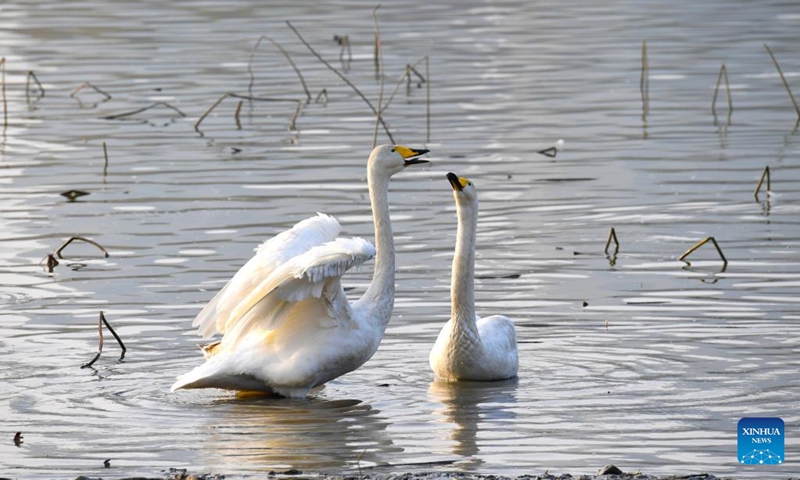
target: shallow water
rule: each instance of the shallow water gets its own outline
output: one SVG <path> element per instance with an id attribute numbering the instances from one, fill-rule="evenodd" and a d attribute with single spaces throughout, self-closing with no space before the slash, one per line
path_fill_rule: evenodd
<path id="1" fill-rule="evenodd" d="M 5 47 L 9 126 L 0 149 L 0 411 L 7 440 L 0 443 L 0 469 L 6 477 L 149 476 L 171 467 L 236 475 L 292 468 L 329 473 L 445 469 L 504 474 L 555 472 L 590 473 L 607 463 L 655 474 L 698 472 L 764 478 L 797 475 L 800 329 L 800 173 L 796 115 L 762 43 L 769 42 L 798 95 L 800 14 L 781 2 L 709 6 L 643 3 L 475 2 L 449 7 L 415 1 L 387 3 L 379 9 L 388 95 L 406 64 L 431 55 L 431 141 L 426 141 L 425 87 L 402 87 L 385 115 L 397 142 L 431 149 L 432 164 L 396 175 L 390 196 L 399 255 L 395 312 L 380 350 L 363 368 L 327 385 L 308 400 L 235 399 L 219 391 L 168 393 L 173 378 L 202 362 L 190 320 L 264 239 L 319 210 L 335 215 L 350 235 L 372 236 L 364 166 L 372 140 L 374 117 L 358 97 L 306 51 L 283 22 L 289 19 L 324 56 L 340 69 L 334 35 L 350 35 L 354 55 L 347 74 L 373 100 L 379 94 L 372 56 L 371 3 L 250 6 L 250 2 L 133 0 L 122 2 L 6 2 L 0 8 L 0 39 Z M 447 171 L 474 179 L 481 197 L 477 293 L 479 314 L 505 313 L 516 321 L 521 353 L 520 380 L 488 385 L 443 385 L 433 382 L 426 356 L 449 312 L 448 290 L 456 220 Z M 247 94 L 249 52 L 262 33 L 274 38 L 293 56 L 314 96 L 325 87 L 330 102 L 304 105 L 295 133 L 287 130 L 294 103 L 244 102 L 239 131 L 233 118 L 236 101 L 228 98 L 195 130 L 192 126 L 223 92 Z M 758 471 L 736 463 L 736 422 L 743 416 L 779 416 L 786 422 L 786 464 Z M 265 42 L 255 55 L 253 95 L 303 100 L 303 89 L 285 59 Z M 112 253 L 104 260 L 93 247 L 75 243 L 51 276 L 36 263 L 72 234 L 94 238 Z M 123 363 L 109 334 L 101 357 L 91 370 L 80 368 L 97 350 L 96 319 L 101 309 L 128 345 Z M 734 109 L 729 119 L 722 93 L 716 121 L 709 108 L 721 61 L 729 71 Z M 644 118 L 639 88 L 641 40 L 649 41 L 649 110 Z M 690 267 L 676 257 L 707 235 L 716 237 L 729 261 L 724 270 L 710 244 L 693 254 Z M 773 195 L 755 202 L 753 190 L 764 166 L 771 166 Z M 354 297 L 365 291 L 372 265 L 346 277 Z M 25 101 L 27 71 L 34 71 L 47 92 Z M 622 244 L 615 258 L 602 253 L 611 226 Z M 117 120 L 103 119 L 165 101 L 187 115 L 163 106 Z M 566 147 L 555 159 L 535 154 L 563 137 Z M 91 193 L 71 203 L 58 194 L 72 188 Z M 69 96 L 84 81 L 111 94 L 111 100 L 87 88 Z M 19 448 L 10 440 L 16 430 L 25 436 Z M 102 143 L 107 141 L 109 158 L 105 176 Z"/>

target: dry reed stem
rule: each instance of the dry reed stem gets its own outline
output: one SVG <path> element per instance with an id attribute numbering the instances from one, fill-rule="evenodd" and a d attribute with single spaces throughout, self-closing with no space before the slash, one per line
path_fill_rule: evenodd
<path id="1" fill-rule="evenodd" d="M 81 369 L 90 367 L 98 360 L 101 355 L 103 347 L 104 341 L 103 328 L 103 323 L 102 318 L 98 320 L 98 331 L 99 339 L 98 350 L 94 357 L 87 363 L 82 365 L 81 364 Z"/>
<path id="2" fill-rule="evenodd" d="M 0 60 L 0 67 L 2 67 L 2 87 L 3 109 L 4 118 L 3 129 L 3 136 L 5 136 L 8 124 L 7 106 L 6 85 L 5 73 L 6 73 L 5 63 L 7 58 L 3 57 Z"/>
<path id="3" fill-rule="evenodd" d="M 131 116 L 135 115 L 154 108 L 160 106 L 164 106 L 176 112 L 182 117 L 186 117 L 186 114 L 176 107 L 167 102 L 160 101 L 133 111 L 107 116 L 101 118 L 108 120 L 113 120 Z"/>
<path id="4" fill-rule="evenodd" d="M 106 177 L 107 173 L 108 161 L 109 161 L 107 147 L 105 140 L 102 145 L 103 146 L 104 160 L 103 177 Z"/>
<path id="5" fill-rule="evenodd" d="M 255 79 L 252 67 L 254 56 L 262 40 L 266 39 L 268 41 L 279 51 L 282 53 L 294 70 L 300 81 L 307 97 L 307 102 L 311 102 L 312 96 L 302 75 L 302 74 L 297 66 L 286 51 L 275 41 L 268 36 L 262 35 L 257 41 L 253 49 L 252 49 L 248 63 L 248 72 L 250 76 L 250 82 L 248 86 L 248 92 L 250 96 L 254 96 L 252 90 L 254 85 Z"/>
<path id="6" fill-rule="evenodd" d="M 712 113 L 716 118 L 716 101 L 718 96 L 718 92 L 721 82 L 724 76 L 726 88 L 727 97 L 728 105 L 728 117 L 730 117 L 733 111 L 731 91 L 727 73 L 726 65 L 723 62 L 717 79 L 717 80 L 712 101 Z"/>
<path id="7" fill-rule="evenodd" d="M 374 63 L 377 76 L 383 73 L 382 66 L 382 53 L 380 33 L 377 22 L 377 18 L 376 13 L 381 6 L 379 3 L 375 8 L 374 6 L 372 13 L 375 26 L 374 45 Z"/>
<path id="8" fill-rule="evenodd" d="M 30 103 L 30 89 L 31 77 L 34 81 L 36 83 L 37 87 L 41 92 L 40 98 L 45 97 L 45 90 L 38 78 L 33 71 L 28 71 L 26 79 L 26 91 L 25 89 L 27 103 Z"/>
<path id="9" fill-rule="evenodd" d="M 106 319 L 102 310 L 99 315 L 102 321 L 112 334 L 120 346 L 122 351 L 119 360 L 120 362 L 124 359 L 127 349 L 119 336 Z"/>
<path id="10" fill-rule="evenodd" d="M 614 228 L 612 227 L 610 230 L 605 247 L 604 252 L 608 255 L 608 250 L 610 245 L 613 239 L 615 245 L 614 255 L 618 253 L 620 245 L 618 241 L 616 233 Z"/>
<path id="11" fill-rule="evenodd" d="M 357 465 L 359 473 L 359 479 L 363 479 L 364 478 L 362 472 L 360 462 L 367 449 L 366 447 L 365 447 L 360 454 L 357 459 Z"/>
<path id="12" fill-rule="evenodd" d="M 200 125 L 204 120 L 221 102 L 227 98 L 236 98 L 244 100 L 271 102 L 293 102 L 297 104 L 297 107 L 290 121 L 289 130 L 292 131 L 296 131 L 296 122 L 303 104 L 301 100 L 260 97 L 256 97 L 231 93 L 225 93 L 202 115 L 197 121 L 194 126 L 195 130 L 202 135 L 202 133 L 199 128 Z"/>
<path id="13" fill-rule="evenodd" d="M 341 47 L 339 57 L 340 62 L 345 63 L 344 56 L 345 50 L 348 55 L 347 63 L 352 62 L 352 55 L 351 46 L 349 38 L 349 35 L 339 36 L 334 34 L 334 41 Z"/>
<path id="14" fill-rule="evenodd" d="M 788 83 L 772 51 L 768 45 L 764 43 L 764 47 L 770 56 L 777 70 L 790 98 L 793 105 L 798 116 L 798 122 L 800 122 L 800 108 L 797 103 Z"/>
<path id="15" fill-rule="evenodd" d="M 426 89 L 426 143 L 430 143 L 431 121 L 431 111 L 430 82 L 430 76 L 429 57 L 427 54 L 425 57 L 426 73 L 425 77 Z"/>
<path id="16" fill-rule="evenodd" d="M 754 196 L 756 201 L 760 201 L 758 196 L 762 186 L 764 180 L 766 177 L 766 182 L 767 186 L 766 191 L 768 197 L 771 190 L 771 186 L 770 171 L 769 166 L 766 166 L 762 173 L 754 192 Z"/>
<path id="17" fill-rule="evenodd" d="M 287 21 L 286 23 L 289 27 L 314 56 L 319 60 L 330 70 L 334 73 L 349 86 L 353 89 L 356 94 L 363 100 L 376 116 L 379 113 L 369 100 L 355 85 L 340 72 L 329 63 L 311 46 L 291 23 Z M 382 116 L 378 116 L 379 120 L 391 142 L 394 144 L 395 142 L 389 130 L 388 126 Z"/>
<path id="18" fill-rule="evenodd" d="M 59 265 L 58 261 L 53 254 L 47 254 L 39 263 L 40 267 L 43 263 L 48 274 L 49 273 L 53 273 L 55 267 Z"/>
<path id="19" fill-rule="evenodd" d="M 641 66 L 640 89 L 642 100 L 642 117 L 643 121 L 646 121 L 647 114 L 649 113 L 649 66 L 647 52 L 647 41 L 643 39 L 641 51 Z"/>
<path id="20" fill-rule="evenodd" d="M 538 153 L 545 156 L 552 158 L 556 158 L 558 149 L 554 146 L 553 147 L 549 147 L 545 149 L 536 152 Z"/>
<path id="21" fill-rule="evenodd" d="M 728 262 L 715 238 L 713 237 L 707 237 L 699 242 L 681 255 L 679 258 L 680 261 L 685 261 L 686 263 L 690 263 L 684 259 L 699 248 L 710 241 L 712 242 L 725 266 L 727 266 Z"/>
<path id="22" fill-rule="evenodd" d="M 328 103 L 328 96 L 327 89 L 323 88 L 318 94 L 315 99 L 315 103 L 323 103 L 324 105 Z M 325 99 L 322 102 L 321 99 Z"/>
<path id="23" fill-rule="evenodd" d="M 122 350 L 119 360 L 120 361 L 124 360 L 125 354 L 127 349 L 119 336 L 111 326 L 106 319 L 102 310 L 99 314 L 98 325 L 98 330 L 99 340 L 98 351 L 91 361 L 81 366 L 81 368 L 87 368 L 92 366 L 100 357 L 103 349 L 104 340 L 103 329 L 103 324 L 107 327 L 114 337 L 120 346 Z"/>
<path id="24" fill-rule="evenodd" d="M 59 247 L 55 250 L 54 254 L 60 258 L 64 258 L 61 253 L 65 248 L 75 240 L 79 240 L 93 245 L 99 249 L 104 253 L 105 258 L 109 257 L 109 253 L 106 249 L 96 242 L 87 238 L 78 236 L 73 236 L 67 240 Z"/>
<path id="25" fill-rule="evenodd" d="M 92 89 L 96 92 L 104 96 L 106 101 L 112 98 L 112 96 L 103 90 L 99 88 L 88 82 L 83 82 L 70 93 L 70 97 L 74 97 L 80 91 L 87 87 Z"/>
<path id="26" fill-rule="evenodd" d="M 238 103 L 236 108 L 234 112 L 234 117 L 237 127 L 238 130 L 241 130 L 242 128 L 240 120 L 240 113 L 244 103 L 243 99 L 242 101 L 241 99 Z"/>
<path id="27" fill-rule="evenodd" d="M 379 124 L 382 117 L 382 108 L 384 89 L 383 63 L 381 46 L 380 41 L 380 30 L 377 15 L 377 11 L 380 7 L 380 3 L 372 10 L 372 14 L 375 31 L 375 52 L 376 74 L 380 76 L 379 84 L 380 83 L 379 89 L 378 106 L 376 114 L 376 119 L 373 134 L 372 148 L 376 148 Z"/>
<path id="28" fill-rule="evenodd" d="M 417 62 L 412 65 L 406 65 L 405 69 L 399 78 L 391 94 L 383 106 L 382 110 L 385 114 L 385 112 L 394 99 L 398 91 L 404 80 L 406 80 L 410 74 L 410 71 L 416 66 L 427 59 L 427 55 L 417 60 Z"/>

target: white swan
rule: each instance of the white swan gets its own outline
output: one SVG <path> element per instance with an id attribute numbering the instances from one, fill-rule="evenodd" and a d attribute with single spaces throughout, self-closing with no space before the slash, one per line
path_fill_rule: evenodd
<path id="1" fill-rule="evenodd" d="M 474 266 L 478 212 L 477 192 L 472 182 L 448 172 L 447 177 L 454 191 L 458 220 L 457 238 L 451 280 L 451 318 L 442 329 L 430 354 L 430 364 L 438 379 L 449 381 L 469 380 L 484 381 L 508 379 L 516 376 L 518 369 L 518 356 L 516 338 L 513 322 L 506 317 L 497 315 L 481 319 L 475 314 L 474 293 Z"/>
<path id="2" fill-rule="evenodd" d="M 186 388 L 219 388 L 244 391 L 259 391 L 289 397 L 305 397 L 312 388 L 358 368 L 374 354 L 383 336 L 393 308 L 395 285 L 395 254 L 388 202 L 388 188 L 391 176 L 409 165 L 428 162 L 417 157 L 429 151 L 383 144 L 373 150 L 368 161 L 367 176 L 374 223 L 377 253 L 373 279 L 363 296 L 352 305 L 348 301 L 339 280 L 345 271 L 376 256 L 376 248 L 362 238 L 337 238 L 342 226 L 332 217 L 321 214 L 302 221 L 258 247 L 257 252 L 195 318 L 193 324 L 205 338 L 219 332 L 224 334 L 221 341 L 203 348 L 207 362 L 177 379 L 171 390 Z"/>

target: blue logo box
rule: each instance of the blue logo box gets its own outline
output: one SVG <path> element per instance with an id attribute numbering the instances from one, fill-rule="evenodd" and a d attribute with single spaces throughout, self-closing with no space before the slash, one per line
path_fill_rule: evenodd
<path id="1" fill-rule="evenodd" d="M 784 463 L 785 441 L 785 432 L 783 419 L 778 418 L 742 418 L 738 423 L 738 463 L 749 465 L 778 465 Z"/>

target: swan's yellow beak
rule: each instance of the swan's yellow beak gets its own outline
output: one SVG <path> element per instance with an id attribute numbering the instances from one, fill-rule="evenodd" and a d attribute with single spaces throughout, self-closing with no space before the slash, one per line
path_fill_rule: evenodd
<path id="1" fill-rule="evenodd" d="M 469 180 L 465 178 L 459 177 L 453 173 L 448 173 L 446 176 L 452 187 L 456 191 L 462 191 L 466 187 L 469 182 Z"/>
<path id="2" fill-rule="evenodd" d="M 394 151 L 400 154 L 405 160 L 405 166 L 422 163 L 428 163 L 429 160 L 414 158 L 420 156 L 429 152 L 429 150 L 423 149 L 413 149 L 403 146 L 398 145 L 394 147 Z"/>

